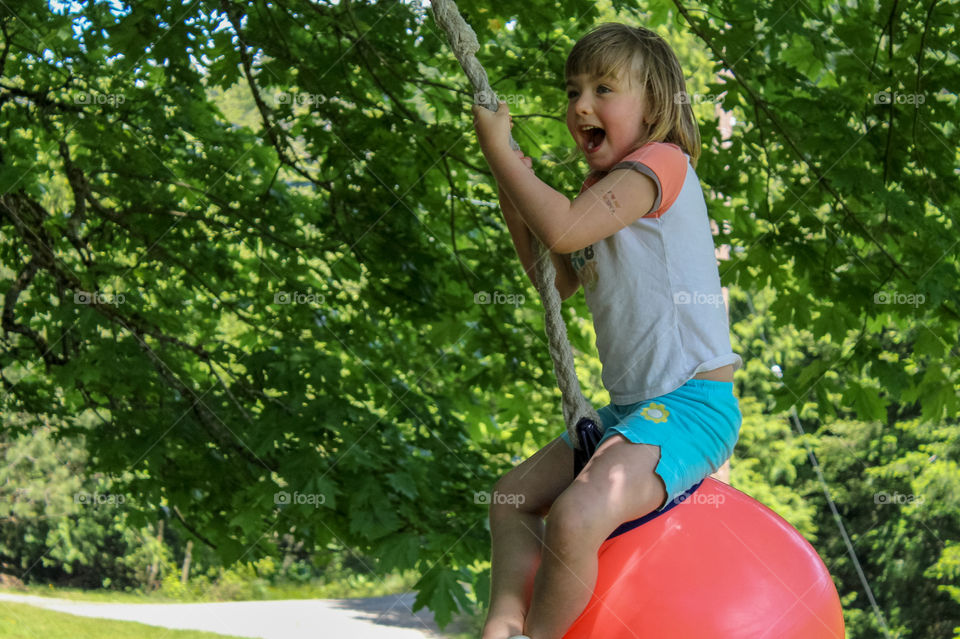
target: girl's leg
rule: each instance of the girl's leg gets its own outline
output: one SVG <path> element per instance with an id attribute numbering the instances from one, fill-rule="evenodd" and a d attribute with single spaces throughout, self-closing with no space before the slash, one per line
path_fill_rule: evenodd
<path id="1" fill-rule="evenodd" d="M 492 542 L 491 589 L 490 607 L 481 639 L 504 639 L 522 632 L 533 588 L 534 576 L 539 565 L 544 527 L 543 519 L 556 499 L 573 479 L 573 451 L 558 437 L 505 475 L 497 482 L 489 510 Z"/>
<path id="2" fill-rule="evenodd" d="M 638 518 L 661 506 L 666 498 L 666 489 L 662 480 L 654 471 L 660 456 L 659 446 L 632 443 L 618 433 L 613 435 L 599 447 L 583 470 L 555 502 L 547 519 L 540 567 L 535 580 L 532 601 L 526 620 L 524 633 L 532 639 L 561 639 L 589 602 L 597 577 L 597 551 L 608 535 L 624 522 Z"/>

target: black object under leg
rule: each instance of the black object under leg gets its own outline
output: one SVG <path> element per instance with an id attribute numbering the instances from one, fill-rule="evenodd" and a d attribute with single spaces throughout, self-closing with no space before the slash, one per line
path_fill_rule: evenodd
<path id="1" fill-rule="evenodd" d="M 580 473 L 594 453 L 602 436 L 602 431 L 594 421 L 586 417 L 582 417 L 578 422 L 576 428 L 579 445 L 579 448 L 574 450 L 574 476 L 576 477 Z"/>

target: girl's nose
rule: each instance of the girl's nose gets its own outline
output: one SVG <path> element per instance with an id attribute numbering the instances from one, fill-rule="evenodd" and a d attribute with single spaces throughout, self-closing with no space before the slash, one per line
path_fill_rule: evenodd
<path id="1" fill-rule="evenodd" d="M 575 108 L 576 113 L 581 114 L 587 114 L 591 112 L 592 108 L 591 102 L 589 96 L 582 95 L 576 99 Z"/>

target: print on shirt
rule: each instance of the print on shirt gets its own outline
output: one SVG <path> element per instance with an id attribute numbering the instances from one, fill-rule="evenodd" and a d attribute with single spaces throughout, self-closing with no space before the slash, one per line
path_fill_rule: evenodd
<path id="1" fill-rule="evenodd" d="M 594 250 L 592 245 L 582 248 L 570 254 L 571 262 L 578 277 L 585 290 L 592 292 L 595 288 L 598 280 L 596 259 Z"/>

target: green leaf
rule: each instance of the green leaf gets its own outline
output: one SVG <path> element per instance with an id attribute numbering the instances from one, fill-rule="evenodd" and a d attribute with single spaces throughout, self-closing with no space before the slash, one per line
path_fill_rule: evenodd
<path id="1" fill-rule="evenodd" d="M 420 542 L 417 537 L 410 535 L 396 535 L 384 540 L 376 554 L 384 571 L 403 570 L 415 565 L 420 554 Z"/>
<path id="2" fill-rule="evenodd" d="M 387 474 L 387 478 L 394 489 L 411 499 L 415 499 L 419 496 L 419 492 L 416 481 L 411 474 L 399 473 L 391 473 Z"/>
<path id="3" fill-rule="evenodd" d="M 790 41 L 790 45 L 780 51 L 779 57 L 782 61 L 798 70 L 802 74 L 813 80 L 823 67 L 823 64 L 815 57 L 813 41 L 798 34 L 794 34 Z"/>
<path id="4" fill-rule="evenodd" d="M 458 609 L 457 602 L 466 609 L 470 604 L 462 586 L 458 581 L 458 573 L 442 566 L 435 565 L 426 572 L 417 583 L 418 593 L 412 609 L 415 612 L 425 606 L 435 613 L 435 620 L 441 629 L 449 623 L 453 615 Z"/>
<path id="5" fill-rule="evenodd" d="M 845 406 L 852 406 L 860 418 L 866 420 L 884 420 L 886 416 L 885 403 L 880 397 L 878 388 L 871 386 L 867 386 L 855 381 L 850 381 L 844 393 L 842 401 Z"/>

